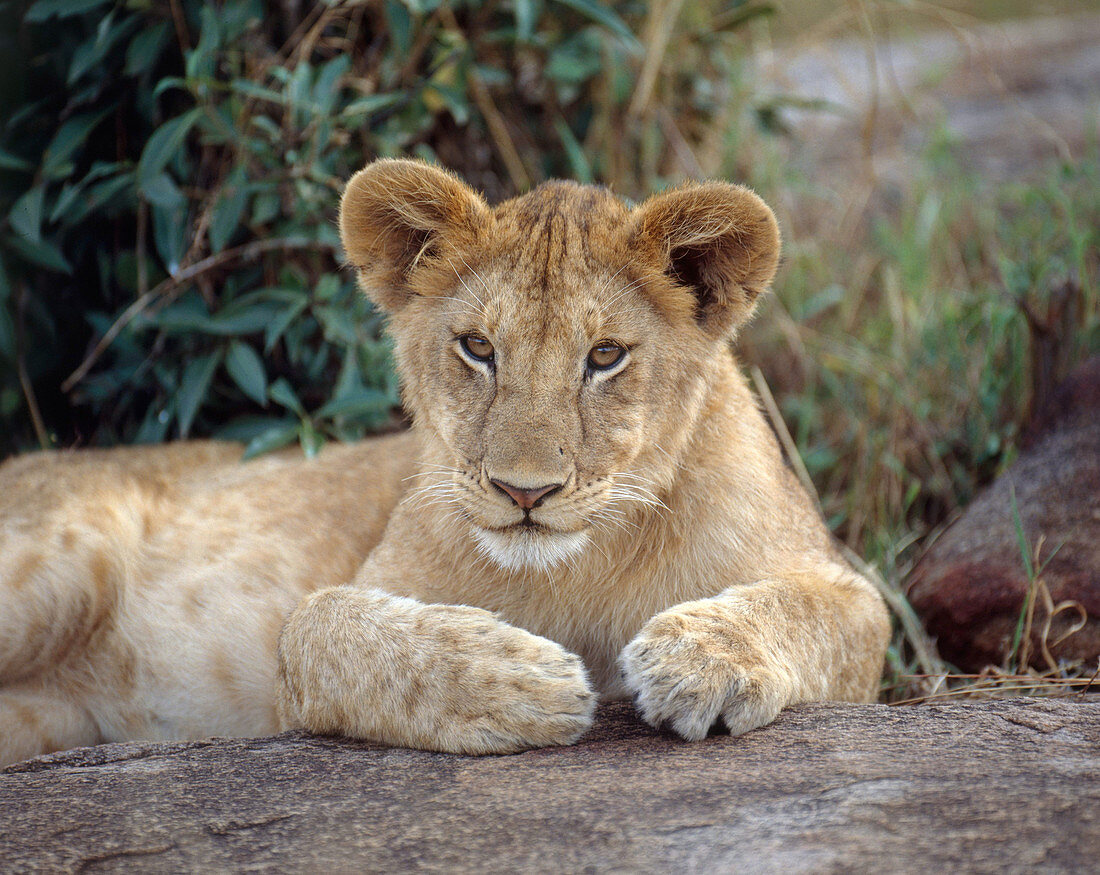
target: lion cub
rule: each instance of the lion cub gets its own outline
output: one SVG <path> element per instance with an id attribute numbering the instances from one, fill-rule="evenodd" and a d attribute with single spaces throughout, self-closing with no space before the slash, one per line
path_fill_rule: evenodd
<path id="1" fill-rule="evenodd" d="M 749 190 L 723 183 L 684 185 L 631 208 L 605 190 L 556 181 L 493 208 L 452 174 L 418 162 L 378 161 L 354 176 L 342 198 L 340 224 L 344 247 L 366 293 L 387 313 L 413 429 L 407 434 L 328 449 L 312 462 L 292 451 L 241 464 L 239 446 L 209 443 L 23 456 L 0 467 L 0 764 L 61 748 L 120 740 L 263 734 L 294 727 L 440 751 L 498 753 L 576 741 L 590 725 L 596 700 L 633 696 L 644 720 L 698 740 L 719 720 L 734 734 L 767 724 L 788 704 L 822 699 L 873 700 L 889 632 L 886 610 L 874 588 L 840 559 L 807 496 L 793 479 L 731 355 L 729 343 L 773 278 L 780 246 L 772 211 Z"/>

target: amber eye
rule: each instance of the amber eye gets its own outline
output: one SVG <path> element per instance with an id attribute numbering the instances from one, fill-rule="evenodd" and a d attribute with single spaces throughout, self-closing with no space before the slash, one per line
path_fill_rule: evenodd
<path id="1" fill-rule="evenodd" d="M 624 348 L 616 344 L 606 341 L 602 341 L 593 347 L 588 356 L 587 365 L 592 371 L 602 371 L 611 369 L 621 361 L 627 352 Z"/>
<path id="2" fill-rule="evenodd" d="M 491 362 L 494 358 L 494 347 L 488 340 L 479 335 L 465 335 L 460 338 L 460 343 L 464 351 L 473 359 L 480 362 Z"/>

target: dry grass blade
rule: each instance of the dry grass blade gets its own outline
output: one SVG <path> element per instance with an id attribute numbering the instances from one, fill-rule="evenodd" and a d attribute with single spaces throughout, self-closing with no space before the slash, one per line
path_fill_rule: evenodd
<path id="1" fill-rule="evenodd" d="M 984 698 L 1023 695 L 1052 698 L 1085 695 L 1093 685 L 1099 673 L 1100 669 L 1090 677 L 1058 677 L 1047 674 L 1015 674 L 992 670 L 981 675 L 951 674 L 939 677 L 949 688 L 890 702 L 891 705 L 915 705 L 944 700 L 962 698 Z M 928 681 L 931 676 L 921 675 L 902 675 L 900 681 L 909 684 L 919 685 Z"/>
<path id="2" fill-rule="evenodd" d="M 945 664 L 936 653 L 936 648 L 904 595 L 872 567 L 846 546 L 840 545 L 846 559 L 874 584 L 898 620 L 919 664 L 924 671 L 932 675 L 945 673 L 947 669 Z M 781 444 L 802 485 L 814 500 L 820 512 L 821 506 L 816 489 L 795 442 L 788 429 L 763 374 L 758 367 L 754 366 L 750 370 L 754 384 Z"/>

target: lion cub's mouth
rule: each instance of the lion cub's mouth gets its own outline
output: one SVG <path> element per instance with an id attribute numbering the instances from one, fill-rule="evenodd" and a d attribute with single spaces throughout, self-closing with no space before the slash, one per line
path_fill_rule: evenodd
<path id="1" fill-rule="evenodd" d="M 483 528 L 476 525 L 472 527 L 472 533 L 480 552 L 500 567 L 512 571 L 532 569 L 548 571 L 580 553 L 588 543 L 589 535 L 587 530 L 564 532 L 552 529 L 527 517 L 523 521 L 501 528 Z"/>

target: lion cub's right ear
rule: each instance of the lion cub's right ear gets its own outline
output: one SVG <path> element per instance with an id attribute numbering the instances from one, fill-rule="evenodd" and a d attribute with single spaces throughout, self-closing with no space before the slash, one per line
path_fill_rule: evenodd
<path id="1" fill-rule="evenodd" d="M 350 179 L 342 196 L 339 223 L 342 243 L 349 262 L 357 269 L 360 284 L 369 297 L 385 311 L 398 310 L 412 294 L 434 292 L 431 288 L 418 289 L 416 280 L 421 268 L 435 266 L 450 270 L 448 264 L 461 263 L 459 253 L 475 245 L 480 234 L 494 221 L 483 198 L 450 172 L 419 161 L 385 159 L 373 162 Z"/>

